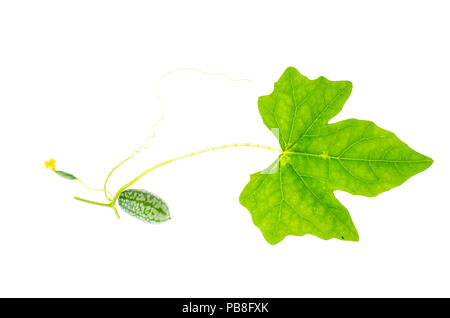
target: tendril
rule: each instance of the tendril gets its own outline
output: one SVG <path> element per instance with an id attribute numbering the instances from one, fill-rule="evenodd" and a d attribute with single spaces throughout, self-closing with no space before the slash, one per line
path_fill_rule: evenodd
<path id="1" fill-rule="evenodd" d="M 165 106 L 163 102 L 159 92 L 161 83 L 164 78 L 174 73 L 185 71 L 190 71 L 199 73 L 208 76 L 218 76 L 223 77 L 229 80 L 234 82 L 243 81 L 252 82 L 251 80 L 243 78 L 236 79 L 231 77 L 224 73 L 216 73 L 206 72 L 198 69 L 192 68 L 178 68 L 165 73 L 161 75 L 155 87 L 157 100 L 160 105 L 161 109 L 161 115 L 159 119 L 152 125 L 152 134 L 145 138 L 144 145 L 142 145 L 132 151 L 132 154 L 115 166 L 109 173 L 105 180 L 103 191 L 106 197 L 110 202 L 113 199 L 111 193 L 107 189 L 107 185 L 108 181 L 111 176 L 118 168 L 129 160 L 135 157 L 136 155 L 149 148 L 150 140 L 156 136 L 156 127 L 164 120 L 165 114 Z"/>

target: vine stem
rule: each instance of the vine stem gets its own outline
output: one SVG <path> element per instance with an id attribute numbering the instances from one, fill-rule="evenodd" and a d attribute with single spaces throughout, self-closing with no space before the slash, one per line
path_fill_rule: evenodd
<path id="1" fill-rule="evenodd" d="M 76 200 L 77 200 L 87 203 L 101 206 L 108 207 L 112 207 L 111 203 L 102 203 L 81 198 L 76 196 L 72 197 Z"/>
<path id="2" fill-rule="evenodd" d="M 112 200 L 108 203 L 102 203 L 81 198 L 75 196 L 74 199 L 87 203 L 102 206 L 108 207 L 112 208 L 115 212 L 117 217 L 120 218 L 116 207 L 116 203 L 120 194 L 126 189 L 138 181 L 146 175 L 152 171 L 158 168 L 177 161 L 188 158 L 205 153 L 220 150 L 229 148 L 244 147 L 250 147 L 264 149 L 281 153 L 283 153 L 283 151 L 279 149 L 263 145 L 250 143 L 236 143 L 232 144 L 227 144 L 219 146 L 208 148 L 183 155 L 161 162 L 151 167 L 140 174 L 129 182 L 124 185 L 117 191 Z"/>
<path id="3" fill-rule="evenodd" d="M 224 149 L 228 148 L 243 147 L 251 147 L 269 150 L 278 152 L 282 153 L 282 150 L 263 145 L 250 143 L 235 143 L 233 144 L 229 144 L 208 148 L 201 150 L 193 152 L 167 160 L 157 164 L 151 167 L 140 174 L 132 180 L 120 188 L 116 193 L 112 201 L 113 204 L 115 204 L 117 200 L 120 193 L 138 181 L 143 177 L 152 171 L 158 168 L 177 161 L 195 156 L 201 154 L 205 153 Z"/>
<path id="4" fill-rule="evenodd" d="M 91 204 L 100 206 L 109 207 L 113 209 L 118 219 L 120 219 L 120 216 L 115 205 L 115 204 L 111 203 L 113 202 L 107 203 L 103 203 L 89 200 L 75 196 L 73 198 L 76 200 Z"/>
<path id="5" fill-rule="evenodd" d="M 133 154 L 115 166 L 110 172 L 105 180 L 103 190 L 106 197 L 108 201 L 112 202 L 112 194 L 108 191 L 107 190 L 107 183 L 110 177 L 116 169 L 120 167 L 123 164 L 134 157 L 134 154 Z M 111 198 L 108 196 L 111 195 Z"/>

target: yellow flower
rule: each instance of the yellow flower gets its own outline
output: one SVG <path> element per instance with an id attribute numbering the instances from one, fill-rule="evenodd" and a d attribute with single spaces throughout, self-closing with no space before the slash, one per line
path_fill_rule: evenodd
<path id="1" fill-rule="evenodd" d="M 55 165 L 56 161 L 53 159 L 49 159 L 48 161 L 44 161 L 46 162 L 44 163 L 46 168 L 53 170 L 55 170 Z"/>

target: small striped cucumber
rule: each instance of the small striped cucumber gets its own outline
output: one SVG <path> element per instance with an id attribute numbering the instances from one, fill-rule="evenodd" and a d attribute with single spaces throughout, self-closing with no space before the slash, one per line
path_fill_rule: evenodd
<path id="1" fill-rule="evenodd" d="M 137 218 L 150 223 L 161 223 L 170 219 L 169 209 L 166 203 L 159 197 L 149 191 L 137 189 L 129 189 L 120 193 L 118 200 L 119 206 L 127 213 Z"/>

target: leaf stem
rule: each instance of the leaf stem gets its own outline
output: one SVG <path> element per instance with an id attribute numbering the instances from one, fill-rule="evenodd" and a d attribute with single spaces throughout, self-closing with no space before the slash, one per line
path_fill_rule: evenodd
<path id="1" fill-rule="evenodd" d="M 204 149 L 170 159 L 157 164 L 151 167 L 140 174 L 132 180 L 120 188 L 116 193 L 111 203 L 111 206 L 115 206 L 115 204 L 121 192 L 123 191 L 138 181 L 143 177 L 152 171 L 158 168 L 171 163 L 194 156 L 205 153 L 209 152 L 228 148 L 241 147 L 251 147 L 269 150 L 278 152 L 282 154 L 282 150 L 275 148 L 258 144 L 248 143 L 236 143 L 232 144 L 228 144 Z"/>

